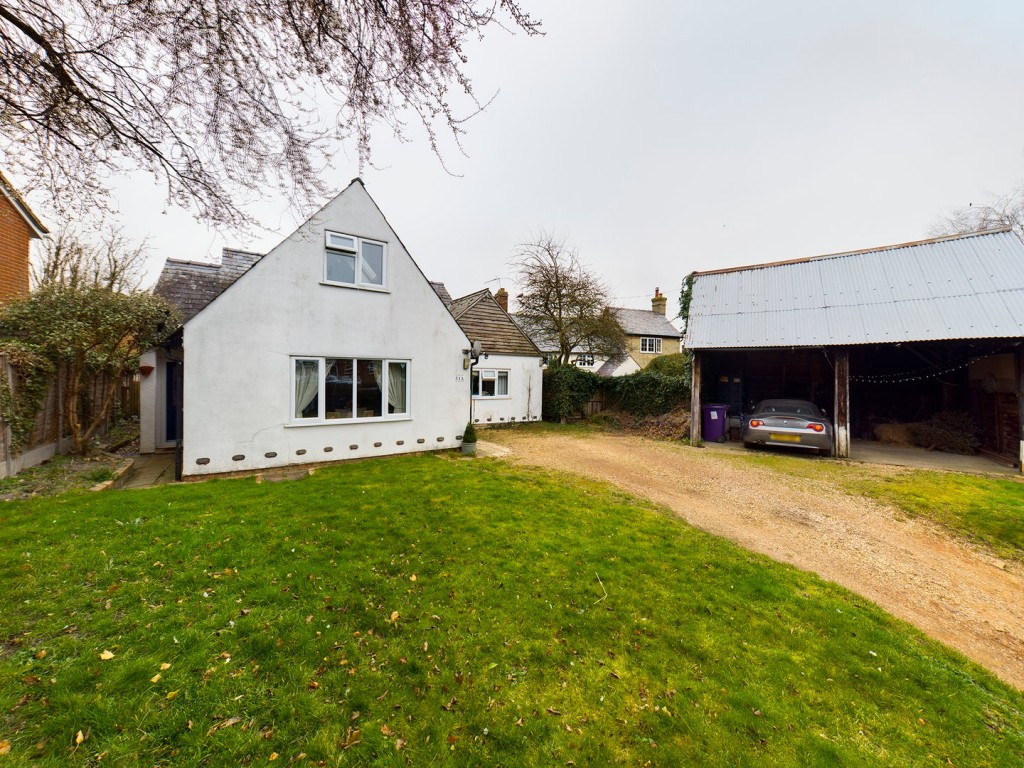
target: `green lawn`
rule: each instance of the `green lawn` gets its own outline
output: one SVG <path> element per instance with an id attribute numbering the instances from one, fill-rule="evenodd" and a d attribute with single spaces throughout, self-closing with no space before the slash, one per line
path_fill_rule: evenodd
<path id="1" fill-rule="evenodd" d="M 866 467 L 860 464 L 770 452 L 746 452 L 742 454 L 727 454 L 739 461 L 800 477 L 827 481 L 848 492 L 868 496 L 897 507 L 909 515 L 925 517 L 946 527 L 956 534 L 989 548 L 997 555 L 1004 558 L 1024 560 L 1024 482 L 1018 478 L 1004 478 L 911 469 Z"/>
<path id="2" fill-rule="evenodd" d="M 0 765 L 297 765 L 1007 766 L 1024 764 L 1024 697 L 958 655 L 833 584 L 740 550 L 602 485 L 509 467 L 496 461 L 422 456 L 346 464 L 289 482 L 228 481 L 0 504 L 0 577 L 5 594 L 0 623 L 0 748 Z"/>

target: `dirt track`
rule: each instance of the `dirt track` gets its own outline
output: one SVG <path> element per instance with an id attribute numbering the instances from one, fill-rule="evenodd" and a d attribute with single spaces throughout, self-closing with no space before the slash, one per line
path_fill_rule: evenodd
<path id="1" fill-rule="evenodd" d="M 626 436 L 600 435 L 573 437 L 500 432 L 487 435 L 498 443 L 486 451 L 517 462 L 606 480 L 632 493 L 668 507 L 696 527 L 731 540 L 744 547 L 817 574 L 866 597 L 935 638 L 956 649 L 1016 687 L 1024 689 L 1024 570 L 1014 563 L 1006 564 L 960 543 L 929 522 L 904 518 L 894 509 L 828 486 L 819 486 L 767 470 L 736 467 L 713 452 Z"/>

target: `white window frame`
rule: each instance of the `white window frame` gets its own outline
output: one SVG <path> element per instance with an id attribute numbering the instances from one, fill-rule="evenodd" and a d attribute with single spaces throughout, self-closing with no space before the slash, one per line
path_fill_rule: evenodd
<path id="1" fill-rule="evenodd" d="M 474 368 L 471 379 L 471 390 L 473 399 L 485 399 L 489 400 L 500 399 L 509 399 L 512 397 L 509 384 L 511 378 L 509 369 L 489 368 Z M 495 383 L 495 391 L 497 391 L 497 385 L 503 373 L 506 385 L 506 394 L 501 395 L 497 394 L 491 395 L 482 393 L 477 391 L 484 380 L 493 380 Z M 489 373 L 494 375 L 488 376 L 483 375 Z"/>
<path id="2" fill-rule="evenodd" d="M 654 354 L 662 354 L 662 337 L 641 337 L 640 342 L 640 349 L 641 353 Z"/>
<path id="3" fill-rule="evenodd" d="M 339 286 L 368 290 L 387 291 L 388 248 L 387 243 L 340 232 L 325 230 L 325 246 L 322 283 L 326 285 Z M 350 255 L 355 258 L 354 277 L 354 282 L 346 282 L 329 279 L 328 274 L 328 256 L 331 252 Z M 381 278 L 380 283 L 362 281 L 363 267 L 363 248 L 365 244 L 380 246 L 382 251 Z M 338 242 L 336 238 L 343 238 L 352 241 L 351 247 Z"/>
<path id="4" fill-rule="evenodd" d="M 391 358 L 366 356 L 358 357 L 343 355 L 298 355 L 289 357 L 289 406 L 287 426 L 338 425 L 357 423 L 412 420 L 411 400 L 411 360 L 406 358 Z M 327 360 L 351 360 L 355 372 L 360 361 L 379 360 L 383 367 L 381 384 L 384 412 L 381 416 L 357 416 L 329 419 L 325 417 Z M 300 361 L 314 361 L 318 363 L 317 415 L 305 418 L 296 416 L 295 388 L 295 376 L 296 364 Z M 387 413 L 390 366 L 393 362 L 405 364 L 405 412 L 392 414 Z"/>

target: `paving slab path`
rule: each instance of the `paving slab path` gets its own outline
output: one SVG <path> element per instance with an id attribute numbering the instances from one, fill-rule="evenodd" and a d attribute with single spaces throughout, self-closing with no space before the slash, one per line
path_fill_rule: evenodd
<path id="1" fill-rule="evenodd" d="M 908 518 L 894 508 L 823 483 L 792 477 L 764 468 L 741 466 L 712 451 L 629 436 L 601 434 L 573 436 L 506 431 L 489 434 L 481 444 L 483 454 L 500 455 L 508 460 L 607 481 L 631 493 L 669 507 L 690 524 L 772 558 L 815 573 L 865 597 L 980 664 L 1017 688 L 1024 689 L 1024 570 L 1019 563 L 1007 563 L 974 548 L 924 519 Z M 879 472 L 897 472 L 893 467 L 878 467 Z"/>

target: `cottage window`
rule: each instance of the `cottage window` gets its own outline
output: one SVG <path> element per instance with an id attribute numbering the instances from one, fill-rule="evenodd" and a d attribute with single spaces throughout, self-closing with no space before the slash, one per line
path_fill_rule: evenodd
<path id="1" fill-rule="evenodd" d="M 472 372 L 472 392 L 474 397 L 508 397 L 508 382 L 509 370 L 479 369 Z"/>
<path id="2" fill-rule="evenodd" d="M 292 421 L 307 423 L 328 422 L 347 419 L 382 419 L 408 415 L 409 390 L 408 361 L 376 359 L 313 357 L 293 358 L 292 373 Z"/>
<path id="3" fill-rule="evenodd" d="M 642 337 L 640 341 L 641 342 L 640 349 L 641 353 L 647 353 L 660 354 L 662 351 L 662 339 L 659 337 Z"/>
<path id="4" fill-rule="evenodd" d="M 326 231 L 324 282 L 332 284 L 369 288 L 383 288 L 385 284 L 385 244 L 345 234 Z"/>

